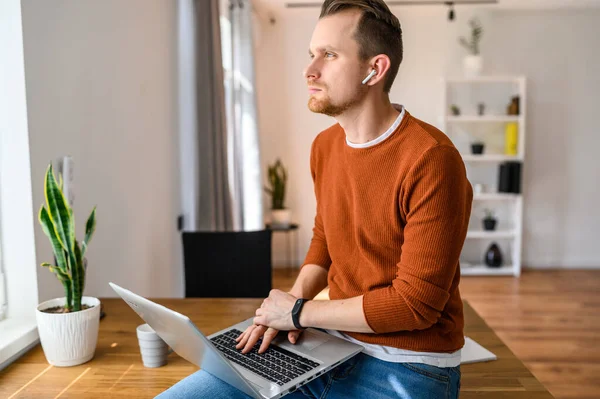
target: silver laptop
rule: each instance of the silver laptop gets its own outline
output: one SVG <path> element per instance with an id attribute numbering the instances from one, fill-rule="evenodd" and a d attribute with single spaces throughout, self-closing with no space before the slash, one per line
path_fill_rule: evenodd
<path id="1" fill-rule="evenodd" d="M 309 328 L 304 331 L 296 344 L 291 344 L 287 339 L 287 334 L 275 337 L 266 353 L 258 355 L 257 351 L 260 341 L 250 353 L 244 355 L 235 348 L 235 338 L 253 322 L 251 318 L 206 337 L 188 317 L 142 297 L 113 283 L 108 283 L 151 328 L 179 355 L 197 366 L 254 398 L 278 398 L 293 391 L 362 351 L 363 347 L 315 329 Z"/>

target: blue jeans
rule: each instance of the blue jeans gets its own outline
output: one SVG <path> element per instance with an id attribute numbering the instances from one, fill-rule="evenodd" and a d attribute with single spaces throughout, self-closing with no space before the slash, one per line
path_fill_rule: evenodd
<path id="1" fill-rule="evenodd" d="M 361 353 L 325 374 L 284 397 L 288 399 L 310 399 L 367 398 L 371 399 L 386 398 L 421 399 L 458 399 L 461 379 L 460 366 L 452 368 L 440 368 L 423 364 L 386 362 Z M 246 394 L 206 372 L 200 370 L 179 382 L 158 396 L 159 399 L 186 398 L 234 399 L 249 398 Z"/>

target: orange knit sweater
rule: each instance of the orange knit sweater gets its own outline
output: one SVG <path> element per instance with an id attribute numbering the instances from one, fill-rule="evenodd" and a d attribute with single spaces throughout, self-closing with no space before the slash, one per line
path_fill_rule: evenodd
<path id="1" fill-rule="evenodd" d="M 347 145 L 344 130 L 337 124 L 320 133 L 313 142 L 310 162 L 317 204 L 312 240 L 304 264 L 315 264 L 328 269 L 329 299 L 342 299 L 363 295 L 363 310 L 367 323 L 376 334 L 345 332 L 351 336 L 364 342 L 416 351 L 433 352 L 454 352 L 464 345 L 463 328 L 464 324 L 462 303 L 458 287 L 460 276 L 459 257 L 466 235 L 472 205 L 472 191 L 461 156 L 447 136 L 434 127 L 412 116 L 406 110 L 404 118 L 394 133 L 383 142 L 367 148 L 354 148 Z"/>

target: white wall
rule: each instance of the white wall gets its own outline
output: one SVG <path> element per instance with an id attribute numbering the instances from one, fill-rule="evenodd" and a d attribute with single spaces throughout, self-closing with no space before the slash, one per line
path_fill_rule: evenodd
<path id="1" fill-rule="evenodd" d="M 600 62 L 600 47 L 597 40 L 600 35 L 600 9 L 583 10 L 499 12 L 492 17 L 494 26 L 509 27 L 496 33 L 489 44 L 496 51 L 488 52 L 488 63 L 497 71 L 519 72 L 529 77 L 527 162 L 524 176 L 527 187 L 524 208 L 524 264 L 533 267 L 600 267 L 600 253 L 597 249 L 597 242 L 600 235 L 600 164 L 595 150 L 600 144 L 600 137 L 596 119 L 600 103 L 600 77 L 598 73 Z"/>
<path id="2" fill-rule="evenodd" d="M 523 74 L 528 77 L 528 138 L 524 182 L 526 191 L 523 264 L 527 266 L 600 267 L 600 254 L 594 250 L 600 231 L 600 212 L 595 205 L 600 203 L 599 168 L 592 163 L 593 150 L 600 140 L 595 132 L 595 112 L 600 106 L 600 88 L 596 66 L 600 64 L 600 49 L 591 41 L 600 36 L 600 10 L 506 11 L 477 10 L 471 7 L 457 7 L 457 18 L 452 24 L 446 20 L 447 10 L 442 7 L 392 7 L 403 25 L 405 57 L 391 95 L 392 101 L 404 104 L 413 115 L 438 126 L 441 112 L 440 75 L 459 73 L 464 50 L 457 44 L 457 36 L 467 34 L 467 20 L 474 13 L 480 16 L 486 30 L 482 43 L 486 73 Z M 309 168 L 310 143 L 319 132 L 335 122 L 331 118 L 312 114 L 306 107 L 306 85 L 301 73 L 308 60 L 307 49 L 320 9 L 285 9 L 262 2 L 259 14 L 262 18 L 260 47 L 257 51 L 257 80 L 260 112 L 261 146 L 264 167 L 278 156 L 289 166 L 291 181 L 288 203 L 301 227 L 297 262 L 302 262 L 311 237 L 315 203 Z M 276 25 L 268 24 L 269 13 L 276 17 Z M 284 250 L 283 240 L 277 246 Z M 276 260 L 283 256 L 279 251 Z"/>
<path id="3" fill-rule="evenodd" d="M 87 218 L 93 206 L 97 205 L 97 230 L 87 253 L 88 261 L 87 285 L 84 294 L 95 296 L 116 296 L 107 283 L 113 281 L 144 295 L 158 297 L 182 295 L 183 290 L 179 235 L 176 229 L 176 216 L 179 210 L 179 193 L 176 97 L 176 2 L 169 0 L 110 0 L 96 1 L 56 0 L 51 2 L 23 0 L 24 48 L 32 166 L 34 212 L 43 204 L 43 176 L 49 162 L 63 155 L 72 155 L 74 162 L 74 208 L 77 238 L 82 239 Z M 52 274 L 38 266 L 39 300 L 62 295 L 62 287 Z M 38 263 L 52 260 L 51 247 L 36 220 L 35 231 Z"/>

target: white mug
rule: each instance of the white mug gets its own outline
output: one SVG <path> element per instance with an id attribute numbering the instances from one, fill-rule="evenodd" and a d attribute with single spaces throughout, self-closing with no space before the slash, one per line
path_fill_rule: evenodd
<path id="1" fill-rule="evenodd" d="M 168 355 L 174 351 L 168 347 L 168 346 L 148 324 L 139 325 L 136 329 L 143 365 L 149 368 L 161 367 L 167 363 Z"/>

